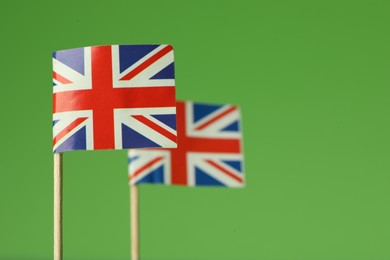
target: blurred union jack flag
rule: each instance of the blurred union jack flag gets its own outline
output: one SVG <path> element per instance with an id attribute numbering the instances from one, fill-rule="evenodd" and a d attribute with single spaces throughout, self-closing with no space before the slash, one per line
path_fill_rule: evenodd
<path id="1" fill-rule="evenodd" d="M 60 152 L 74 150 L 123 149 L 129 148 L 162 147 L 172 148 L 176 146 L 176 121 L 174 63 L 173 48 L 169 45 L 114 45 L 79 48 L 53 52 L 53 152 Z"/>
<path id="2" fill-rule="evenodd" d="M 244 183 L 243 158 L 241 137 L 240 114 L 238 107 L 230 105 L 215 105 L 187 102 L 177 102 L 177 115 L 178 149 L 129 149 L 129 183 L 132 185 L 144 183 L 155 183 L 191 186 L 215 186 L 242 187 Z"/>

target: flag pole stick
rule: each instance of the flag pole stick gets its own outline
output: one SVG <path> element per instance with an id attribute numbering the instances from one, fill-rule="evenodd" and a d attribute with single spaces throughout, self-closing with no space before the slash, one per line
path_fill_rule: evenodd
<path id="1" fill-rule="evenodd" d="M 54 260 L 62 260 L 62 177 L 63 173 L 62 168 L 62 153 L 54 153 Z"/>
<path id="2" fill-rule="evenodd" d="M 134 260 L 139 260 L 139 206 L 138 189 L 138 185 L 130 185 L 130 199 L 131 217 L 130 215 L 131 222 L 130 226 L 131 236 L 131 259 Z"/>

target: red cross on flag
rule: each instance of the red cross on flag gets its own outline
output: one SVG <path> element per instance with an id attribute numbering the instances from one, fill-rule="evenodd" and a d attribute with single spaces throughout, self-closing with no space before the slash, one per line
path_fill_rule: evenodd
<path id="1" fill-rule="evenodd" d="M 169 45 L 114 45 L 79 48 L 53 52 L 53 152 L 61 152 L 75 150 L 124 149 L 131 148 L 158 147 L 177 148 L 176 135 L 175 83 L 173 47 Z"/>
<path id="2" fill-rule="evenodd" d="M 177 102 L 177 115 L 178 149 L 129 149 L 129 181 L 131 185 L 147 183 L 174 185 L 197 186 L 243 187 L 245 182 L 243 164 L 242 136 L 240 112 L 237 106 L 226 104 L 222 105 L 187 102 Z"/>

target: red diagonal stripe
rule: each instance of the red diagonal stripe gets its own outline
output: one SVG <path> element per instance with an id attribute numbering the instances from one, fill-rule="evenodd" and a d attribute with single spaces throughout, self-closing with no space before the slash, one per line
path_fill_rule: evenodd
<path id="1" fill-rule="evenodd" d="M 78 118 L 71 123 L 56 135 L 53 140 L 53 146 L 67 134 L 76 127 L 86 120 L 89 117 L 80 117 L 82 118 Z"/>
<path id="2" fill-rule="evenodd" d="M 143 166 L 136 171 L 129 177 L 129 181 L 133 179 L 139 175 L 141 173 L 147 168 L 151 167 L 163 159 L 163 157 L 158 157 L 154 159 Z"/>
<path id="3" fill-rule="evenodd" d="M 67 79 L 59 74 L 55 72 L 53 72 L 53 78 L 60 82 L 60 83 L 65 84 L 73 83 L 73 82 Z"/>
<path id="4" fill-rule="evenodd" d="M 171 51 L 173 49 L 172 46 L 168 45 L 148 59 L 146 60 L 137 67 L 121 78 L 120 80 L 129 80 L 133 78 L 144 70 L 149 66 Z"/>
<path id="5" fill-rule="evenodd" d="M 177 141 L 177 137 L 173 134 L 162 127 L 153 122 L 145 117 L 141 115 L 134 115 L 136 116 L 131 116 L 142 123 L 146 125 L 157 132 L 166 137 L 172 141 L 176 143 Z"/>
<path id="6" fill-rule="evenodd" d="M 199 130 L 201 130 L 205 128 L 206 127 L 219 119 L 224 116 L 230 113 L 235 110 L 236 110 L 236 107 L 232 107 L 222 113 L 214 117 L 200 125 L 196 128 L 194 129 Z"/>
<path id="7" fill-rule="evenodd" d="M 214 162 L 210 160 L 204 160 L 211 165 L 224 173 L 230 177 L 234 179 L 240 183 L 242 183 L 243 182 L 241 178 L 232 173 L 219 165 Z"/>

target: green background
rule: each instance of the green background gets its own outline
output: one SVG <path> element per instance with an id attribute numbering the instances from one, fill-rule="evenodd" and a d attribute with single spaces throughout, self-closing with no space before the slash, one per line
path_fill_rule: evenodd
<path id="1" fill-rule="evenodd" d="M 177 99 L 219 103 L 232 103 L 242 106 L 247 186 L 242 189 L 168 187 L 156 185 L 142 186 L 140 190 L 141 230 L 141 259 L 194 259 L 329 260 L 390 259 L 390 175 L 389 73 L 390 69 L 390 1 L 261 1 L 255 2 L 201 1 L 46 1 L 1 1 L 1 46 L 0 50 L 1 80 L 0 107 L 1 111 L 0 216 L 0 259 L 52 259 L 53 199 L 51 110 L 52 104 L 51 53 L 56 50 L 85 46 L 111 44 L 168 43 L 175 47 Z M 67 152 L 64 157 L 64 259 L 129 259 L 129 194 L 125 151 Z"/>

